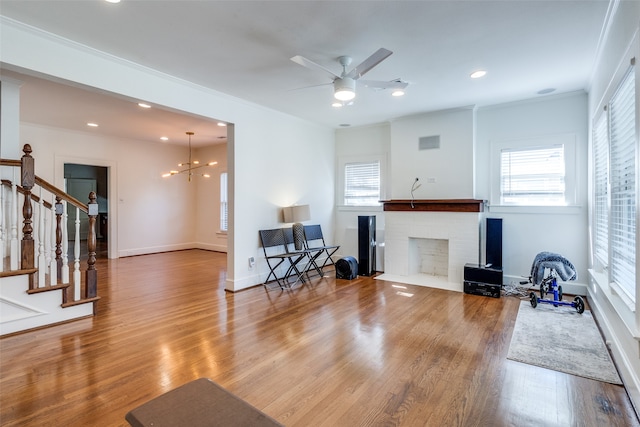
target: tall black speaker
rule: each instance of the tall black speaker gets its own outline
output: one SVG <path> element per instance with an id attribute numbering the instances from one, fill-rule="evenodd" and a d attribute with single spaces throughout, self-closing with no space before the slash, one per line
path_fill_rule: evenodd
<path id="1" fill-rule="evenodd" d="M 502 270 L 502 218 L 486 218 L 486 262 L 487 266 L 493 269 Z"/>
<path id="2" fill-rule="evenodd" d="M 359 257 L 358 262 L 358 274 L 364 276 L 370 276 L 375 274 L 376 270 L 376 216 L 358 216 L 358 253 Z"/>

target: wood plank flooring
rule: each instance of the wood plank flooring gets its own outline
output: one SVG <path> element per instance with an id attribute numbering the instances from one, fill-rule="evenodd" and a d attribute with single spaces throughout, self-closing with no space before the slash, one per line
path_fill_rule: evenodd
<path id="1" fill-rule="evenodd" d="M 5 426 L 127 426 L 123 416 L 132 408 L 193 379 L 206 376 L 288 426 L 640 426 L 624 388 L 506 360 L 519 302 L 514 296 L 496 299 L 413 286 L 398 288 L 391 282 L 360 277 L 352 281 L 336 280 L 333 272 L 290 290 L 267 290 L 261 286 L 235 293 L 224 292 L 226 255 L 200 249 L 98 261 L 100 299 L 97 317 L 0 339 L 0 425 Z"/>

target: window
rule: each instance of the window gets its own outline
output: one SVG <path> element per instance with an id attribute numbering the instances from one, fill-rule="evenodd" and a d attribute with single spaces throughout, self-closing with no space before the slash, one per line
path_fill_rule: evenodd
<path id="1" fill-rule="evenodd" d="M 227 173 L 223 172 L 220 176 L 220 231 L 228 231 L 228 203 L 227 180 Z"/>
<path id="2" fill-rule="evenodd" d="M 359 162 L 345 163 L 344 168 L 344 204 L 348 206 L 376 206 L 380 205 L 380 161 L 373 161 L 371 162 Z"/>
<path id="3" fill-rule="evenodd" d="M 562 212 L 569 213 L 576 212 L 576 196 L 577 192 L 576 169 L 576 133 L 561 133 L 491 142 L 491 209 L 496 212 Z"/>
<path id="4" fill-rule="evenodd" d="M 595 254 L 597 258 L 603 266 L 608 265 L 609 238 L 608 227 L 609 229 L 608 218 L 608 168 L 609 162 L 608 117 L 605 110 L 594 123 L 592 139 L 593 143 L 593 158 L 594 162 L 593 166 L 594 180 L 594 244 Z"/>
<path id="5" fill-rule="evenodd" d="M 631 299 L 635 301 L 636 282 L 635 278 L 636 254 L 636 154 L 636 143 L 637 137 L 635 99 L 635 72 L 634 67 L 630 67 L 617 91 L 613 95 L 609 104 L 610 138 L 610 178 L 611 192 L 610 196 L 611 210 L 610 227 L 611 267 L 611 280 L 620 287 Z"/>
<path id="6" fill-rule="evenodd" d="M 559 144 L 545 146 L 518 148 L 506 148 L 501 150 L 500 157 L 500 199 L 502 205 L 513 205 L 544 206 L 565 205 L 565 154 L 564 145 Z"/>

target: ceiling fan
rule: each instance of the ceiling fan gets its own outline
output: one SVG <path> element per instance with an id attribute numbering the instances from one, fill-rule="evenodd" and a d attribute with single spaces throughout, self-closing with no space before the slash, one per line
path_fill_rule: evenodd
<path id="1" fill-rule="evenodd" d="M 365 86 L 377 89 L 392 89 L 399 92 L 393 94 L 397 96 L 404 94 L 404 90 L 409 84 L 399 79 L 388 81 L 358 80 L 365 74 L 393 53 L 392 51 L 382 48 L 380 48 L 360 64 L 347 73 L 347 67 L 352 63 L 352 58 L 348 56 L 340 56 L 338 60 L 343 69 L 340 75 L 336 74 L 330 70 L 300 55 L 289 58 L 294 62 L 307 68 L 321 71 L 328 74 L 332 80 L 334 88 L 334 96 L 338 101 L 347 102 L 353 100 L 357 94 L 355 92 L 357 80 Z"/>

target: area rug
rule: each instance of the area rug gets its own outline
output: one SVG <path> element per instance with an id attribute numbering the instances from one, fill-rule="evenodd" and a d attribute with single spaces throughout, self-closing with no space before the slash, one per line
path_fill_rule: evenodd
<path id="1" fill-rule="evenodd" d="M 622 384 L 605 344 L 590 311 L 586 310 L 580 315 L 574 308 L 567 306 L 554 307 L 550 304 L 538 304 L 537 308 L 533 308 L 528 300 L 521 301 L 507 358 L 516 361 L 582 377 L 615 384 Z"/>

